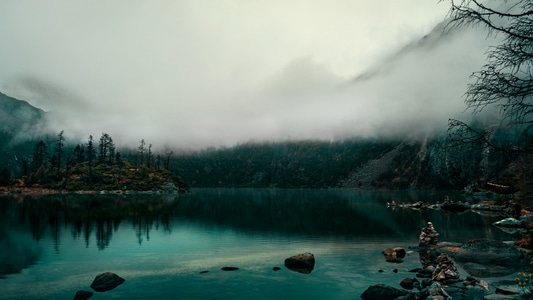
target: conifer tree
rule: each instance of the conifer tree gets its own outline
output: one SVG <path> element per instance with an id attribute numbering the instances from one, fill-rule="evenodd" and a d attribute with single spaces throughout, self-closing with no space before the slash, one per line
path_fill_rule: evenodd
<path id="1" fill-rule="evenodd" d="M 55 147 L 55 151 L 54 155 L 56 160 L 55 165 L 56 163 L 57 172 L 58 177 L 60 175 L 61 163 L 62 160 L 64 143 L 65 139 L 63 135 L 64 131 L 63 129 L 58 135 L 58 139 L 57 139 Z"/>
<path id="2" fill-rule="evenodd" d="M 89 177 L 91 181 L 92 179 L 92 168 L 95 155 L 94 142 L 93 136 L 91 134 L 88 139 L 87 146 L 87 156 L 89 172 Z"/>

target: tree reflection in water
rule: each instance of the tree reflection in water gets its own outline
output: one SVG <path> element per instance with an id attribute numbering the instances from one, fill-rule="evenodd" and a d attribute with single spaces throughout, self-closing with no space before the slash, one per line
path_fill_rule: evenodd
<path id="1" fill-rule="evenodd" d="M 174 201 L 169 201 L 162 196 L 145 194 L 139 195 L 107 195 L 85 194 L 68 194 L 64 195 L 56 195 L 4 196 L 0 198 L 2 204 L 0 213 L 2 218 L 1 225 L 6 230 L 18 229 L 30 232 L 35 241 L 39 241 L 48 230 L 53 239 L 55 250 L 59 252 L 61 226 L 70 227 L 72 236 L 77 239 L 81 237 L 85 240 L 85 246 L 89 248 L 91 235 L 95 234 L 97 248 L 103 250 L 109 246 L 114 233 L 124 220 L 130 220 L 135 228 L 139 244 L 145 238 L 149 241 L 149 234 L 154 223 L 159 228 L 170 231 L 170 213 L 178 203 Z"/>
<path id="2" fill-rule="evenodd" d="M 412 202 L 422 199 L 431 202 L 442 200 L 442 195 L 417 193 L 413 192 L 398 194 L 363 191 L 310 190 L 268 190 L 209 189 L 194 191 L 192 195 L 168 196 L 145 194 L 126 195 L 122 194 L 76 194 L 17 196 L 0 196 L 0 252 L 7 257 L 0 256 L 1 261 L 10 261 L 9 253 L 26 253 L 24 260 L 13 265 L 0 265 L 0 275 L 18 272 L 34 262 L 39 252 L 31 247 L 32 237 L 35 245 L 45 234 L 50 234 L 56 252 L 60 252 L 61 234 L 67 227 L 74 239 L 83 239 L 86 247 L 90 247 L 94 235 L 96 248 L 103 251 L 112 244 L 113 234 L 122 226 L 132 226 L 138 245 L 150 241 L 150 235 L 154 229 L 171 233 L 172 229 L 185 222 L 208 228 L 220 227 L 257 234 L 293 236 L 327 237 L 354 240 L 381 240 L 393 243 L 411 241 L 417 242 L 421 226 L 431 220 L 443 241 L 465 242 L 469 239 L 478 238 L 508 239 L 508 235 L 492 228 L 491 223 L 495 221 L 469 212 L 462 214 L 446 214 L 441 211 L 400 209 L 395 211 L 387 207 L 386 203 L 392 199 L 405 202 Z"/>

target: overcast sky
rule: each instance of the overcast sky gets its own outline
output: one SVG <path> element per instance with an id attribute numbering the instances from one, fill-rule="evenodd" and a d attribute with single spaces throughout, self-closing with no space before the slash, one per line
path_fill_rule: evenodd
<path id="1" fill-rule="evenodd" d="M 103 131 L 109 133 L 117 144 L 135 144 L 143 138 L 156 147 L 166 144 L 186 148 L 228 145 L 249 141 L 307 138 L 329 139 L 355 135 L 402 134 L 414 128 L 429 127 L 446 122 L 451 113 L 463 110 L 462 99 L 468 77 L 483 61 L 483 48 L 466 48 L 474 36 L 486 37 L 481 33 L 465 34 L 434 48 L 414 51 L 390 66 L 391 71 L 380 74 L 379 78 L 355 84 L 347 84 L 363 72 L 378 65 L 410 42 L 420 39 L 445 18 L 449 4 L 435 0 L 412 0 L 408 2 L 395 0 L 270 0 L 266 1 L 244 0 L 125 0 L 121 1 L 97 0 L 5 0 L 0 3 L 0 91 L 57 114 L 53 131 L 65 130 L 65 136 L 87 138 L 89 133 L 98 138 Z"/>

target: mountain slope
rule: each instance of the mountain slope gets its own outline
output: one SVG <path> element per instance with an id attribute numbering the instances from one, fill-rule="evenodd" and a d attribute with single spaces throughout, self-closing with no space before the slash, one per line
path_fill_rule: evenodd
<path id="1" fill-rule="evenodd" d="M 42 125 L 45 120 L 45 112 L 41 109 L 34 107 L 27 102 L 10 97 L 0 92 L 0 131 L 6 132 L 14 136 L 29 130 L 36 130 Z"/>

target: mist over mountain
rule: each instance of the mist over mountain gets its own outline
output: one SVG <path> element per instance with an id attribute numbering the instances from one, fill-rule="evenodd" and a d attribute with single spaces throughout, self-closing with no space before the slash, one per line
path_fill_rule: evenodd
<path id="1" fill-rule="evenodd" d="M 253 85 L 237 85 L 191 102 L 160 102 L 158 93 L 153 95 L 153 106 L 150 99 L 140 102 L 123 103 L 118 111 L 113 101 L 100 105 L 78 96 L 68 88 L 62 88 L 48 81 L 28 76 L 1 86 L 14 93 L 27 97 L 22 99 L 42 104 L 49 108 L 47 126 L 39 126 L 53 135 L 65 128 L 68 136 L 80 141 L 85 140 L 89 134 L 96 136 L 102 132 L 108 132 L 122 143 L 134 147 L 142 137 L 161 146 L 195 150 L 207 147 L 229 146 L 250 141 L 275 141 L 316 139 L 325 141 L 355 137 L 381 137 L 397 139 L 444 132 L 449 118 L 469 119 L 473 116 L 465 108 L 463 97 L 470 75 L 485 63 L 484 53 L 488 46 L 498 41 L 488 37 L 484 33 L 472 28 L 460 28 L 447 29 L 444 21 L 425 34 L 396 49 L 390 49 L 386 58 L 372 64 L 366 71 L 347 79 L 338 76 L 325 65 L 310 58 L 302 58 L 291 61 L 277 72 Z M 13 122 L 7 117 L 0 122 Z"/>
<path id="2" fill-rule="evenodd" d="M 90 133 L 97 138 L 103 132 L 109 133 L 122 148 L 137 149 L 139 140 L 146 139 L 160 153 L 169 149 L 177 150 L 172 160 L 178 174 L 194 186 L 275 187 L 422 188 L 461 188 L 480 178 L 484 180 L 502 171 L 513 157 L 498 157 L 489 169 L 485 162 L 494 158 L 478 149 L 463 150 L 445 149 L 448 118 L 473 119 L 473 115 L 464 108 L 463 97 L 470 75 L 484 64 L 484 52 L 489 45 L 497 42 L 472 28 L 447 30 L 444 21 L 424 35 L 409 42 L 356 76 L 346 79 L 337 75 L 326 66 L 310 58 L 296 59 L 256 84 L 230 89 L 216 95 L 208 95 L 200 102 L 176 103 L 155 101 L 148 109 L 139 103 L 130 103 L 121 107 L 121 116 L 117 117 L 112 104 L 97 107 L 65 89 L 35 78 L 27 78 L 9 86 L 36 101 L 44 95 L 58 100 L 48 103 L 54 110 L 46 113 L 22 101 L 3 95 L 0 101 L 4 108 L 15 103 L 24 108 L 24 113 L 14 113 L 14 109 L 5 109 L 3 113 L 10 118 L 0 118 L 0 125 L 11 133 L 34 131 L 53 138 L 63 129 L 69 144 L 85 143 Z M 11 159 L 8 165 L 17 166 L 16 159 Z M 133 149 L 129 159 L 136 160 Z"/>
<path id="3" fill-rule="evenodd" d="M 10 97 L 0 92 L 0 132 L 5 132 L 11 134 L 15 137 L 23 140 L 33 136 L 38 136 L 44 133 L 41 129 L 46 127 L 46 114 L 43 110 L 30 105 L 28 102 Z"/>
<path id="4" fill-rule="evenodd" d="M 54 114 L 50 121 L 50 133 L 65 129 L 68 136 L 81 140 L 107 132 L 122 144 L 135 146 L 142 137 L 157 145 L 196 150 L 208 147 L 231 146 L 242 142 L 318 139 L 323 140 L 342 139 L 355 136 L 404 136 L 416 131 L 431 132 L 444 129 L 448 118 L 465 110 L 462 97 L 471 73 L 482 66 L 487 43 L 486 34 L 472 29 L 457 30 L 443 35 L 441 26 L 447 7 L 419 0 L 413 7 L 389 2 L 386 10 L 378 1 L 364 4 L 341 0 L 333 4 L 291 4 L 280 11 L 280 3 L 251 3 L 245 6 L 227 7 L 223 4 L 202 5 L 192 1 L 189 5 L 169 4 L 165 10 L 147 5 L 111 5 L 121 9 L 101 11 L 100 7 L 89 4 L 88 10 L 100 13 L 102 22 L 96 24 L 76 5 L 58 6 L 64 0 L 58 0 L 50 7 L 36 6 L 51 13 L 48 18 L 38 12 L 38 8 L 12 4 L 6 8 L 5 19 L 12 22 L 18 37 L 4 36 L 6 67 L 0 71 L 0 90 L 13 97 L 25 100 Z M 15 16 L 25 11 L 33 14 L 34 20 L 48 29 L 44 34 L 33 25 L 23 26 Z M 51 40 L 69 40 L 68 46 L 60 47 Z M 83 28 L 85 35 L 78 34 L 74 28 Z M 187 12 L 187 18 L 175 18 Z M 61 72 L 52 71 L 60 67 Z"/>

